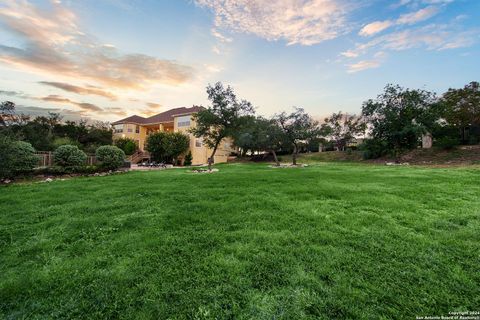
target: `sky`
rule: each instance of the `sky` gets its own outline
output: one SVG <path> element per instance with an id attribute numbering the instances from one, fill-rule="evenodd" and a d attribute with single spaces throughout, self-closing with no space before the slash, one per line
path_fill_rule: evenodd
<path id="1" fill-rule="evenodd" d="M 0 101 L 14 101 L 20 112 L 36 115 L 59 111 L 67 120 L 85 118 L 112 122 L 133 114 L 148 116 L 176 107 L 209 106 L 205 86 L 219 81 L 234 88 L 237 96 L 252 102 L 259 114 L 267 116 L 296 107 L 302 107 L 313 116 L 320 119 L 336 111 L 360 114 L 363 101 L 377 96 L 388 83 L 442 93 L 449 88 L 459 88 L 472 81 L 480 81 L 480 0 L 134 0 L 0 0 Z"/>

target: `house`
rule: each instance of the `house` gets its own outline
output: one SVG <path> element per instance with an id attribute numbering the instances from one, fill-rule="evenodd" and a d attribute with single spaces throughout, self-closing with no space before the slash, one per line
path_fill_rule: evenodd
<path id="1" fill-rule="evenodd" d="M 189 130 L 196 126 L 192 116 L 197 112 L 203 109 L 203 107 L 195 106 L 189 108 L 183 107 L 171 109 L 147 118 L 135 115 L 113 122 L 113 139 L 126 138 L 134 139 L 140 152 L 145 152 L 146 142 L 148 135 L 156 132 L 163 131 L 182 132 L 190 137 L 190 150 L 192 154 L 192 164 L 197 165 L 207 163 L 212 151 L 204 145 L 201 138 L 196 138 Z M 234 149 L 231 141 L 227 140 L 221 143 L 216 152 L 214 159 L 215 163 L 227 162 L 227 158 Z"/>

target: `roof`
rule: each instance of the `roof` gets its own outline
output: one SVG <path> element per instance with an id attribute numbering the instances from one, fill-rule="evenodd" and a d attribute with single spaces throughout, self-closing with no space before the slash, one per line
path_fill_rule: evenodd
<path id="1" fill-rule="evenodd" d="M 146 118 L 136 115 L 130 116 L 126 118 L 116 121 L 112 123 L 113 125 L 118 124 L 125 123 L 148 124 L 160 123 L 169 122 L 174 122 L 174 116 L 182 115 L 186 115 L 198 112 L 204 109 L 203 107 L 199 106 L 194 106 L 189 108 L 183 107 L 171 109 L 166 111 L 162 113 L 157 114 L 150 117 Z"/>

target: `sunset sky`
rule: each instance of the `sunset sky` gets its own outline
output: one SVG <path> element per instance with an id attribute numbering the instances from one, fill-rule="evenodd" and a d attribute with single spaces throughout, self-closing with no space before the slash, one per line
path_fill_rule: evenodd
<path id="1" fill-rule="evenodd" d="M 205 91 L 207 84 L 219 81 L 232 85 L 239 96 L 253 102 L 259 114 L 268 115 L 297 106 L 303 107 L 314 116 L 322 117 L 339 110 L 359 114 L 363 100 L 375 97 L 387 83 L 442 92 L 450 87 L 460 87 L 471 81 L 480 80 L 480 0 L 392 0 L 386 1 L 364 0 L 82 0 L 46 1 L 0 0 L 0 101 L 14 101 L 22 113 L 41 114 L 49 111 L 60 112 L 68 119 L 88 118 L 111 121 L 133 114 L 147 116 L 176 107 L 208 104 Z"/>

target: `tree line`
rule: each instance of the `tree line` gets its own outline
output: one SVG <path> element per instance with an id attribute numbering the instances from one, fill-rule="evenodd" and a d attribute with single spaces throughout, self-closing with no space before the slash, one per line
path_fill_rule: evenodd
<path id="1" fill-rule="evenodd" d="M 221 141 L 228 137 L 232 138 L 243 153 L 263 152 L 272 154 L 275 162 L 279 165 L 277 152 L 291 152 L 292 162 L 296 166 L 297 155 L 302 150 L 317 151 L 319 144 L 332 146 L 337 150 L 346 150 L 351 143 L 361 138 L 362 143 L 357 147 L 363 151 L 364 158 L 376 158 L 387 155 L 398 157 L 401 153 L 419 147 L 423 135 L 431 135 L 435 146 L 447 149 L 462 144 L 477 144 L 480 140 L 480 94 L 478 82 L 472 82 L 459 89 L 452 88 L 438 97 L 436 93 L 420 89 L 409 89 L 396 85 L 388 84 L 376 98 L 365 101 L 362 105 L 362 111 L 360 115 L 337 112 L 324 119 L 322 124 L 315 120 L 301 108 L 296 108 L 290 113 L 284 112 L 278 113 L 270 118 L 255 115 L 255 110 L 251 103 L 237 97 L 231 87 L 219 82 L 206 88 L 211 105 L 194 116 L 197 126 L 191 130 L 195 136 L 202 137 L 204 142 L 212 150 L 209 160 L 209 166 L 213 162 L 214 156 Z"/>
<path id="2" fill-rule="evenodd" d="M 50 113 L 46 116 L 31 117 L 27 115 L 17 113 L 15 103 L 8 101 L 0 103 L 0 135 L 9 137 L 15 140 L 20 140 L 30 143 L 37 151 L 52 151 L 62 145 L 75 145 L 87 153 L 94 153 L 99 146 L 112 144 L 113 133 L 110 125 L 105 122 L 97 121 L 89 123 L 85 120 L 76 121 L 63 121 L 62 116 L 57 113 Z"/>
<path id="3" fill-rule="evenodd" d="M 387 155 L 397 156 L 420 145 L 422 136 L 428 134 L 433 138 L 434 145 L 447 149 L 462 144 L 477 144 L 480 140 L 480 91 L 478 82 L 472 82 L 459 89 L 451 88 L 439 96 L 435 93 L 421 89 L 410 89 L 389 83 L 377 97 L 363 102 L 360 115 L 335 112 L 321 123 L 312 117 L 301 108 L 296 107 L 290 112 L 280 112 L 268 118 L 255 114 L 255 109 L 249 101 L 238 98 L 233 89 L 219 82 L 207 87 L 207 94 L 211 104 L 193 116 L 196 126 L 189 131 L 195 136 L 203 139 L 203 143 L 212 150 L 208 162 L 211 167 L 216 152 L 221 142 L 226 138 L 231 138 L 242 154 L 265 153 L 272 154 L 274 161 L 279 165 L 277 154 L 292 153 L 292 163 L 296 166 L 298 153 L 305 151 L 318 151 L 320 144 L 327 148 L 343 151 L 355 147 L 362 151 L 365 158 L 376 158 Z M 108 123 L 98 122 L 94 123 L 65 121 L 57 114 L 32 118 L 15 112 L 15 104 L 9 101 L 0 103 L 0 136 L 6 136 L 16 141 L 29 142 L 34 149 L 45 151 L 53 150 L 62 145 L 75 145 L 87 153 L 93 153 L 99 146 L 112 144 L 112 131 Z M 147 148 L 157 160 L 176 163 L 179 156 L 188 152 L 189 138 L 180 133 L 159 133 L 150 137 L 147 141 Z M 135 146 L 134 142 L 121 139 L 116 144 L 127 154 L 133 153 Z M 361 140 L 360 144 L 353 143 Z"/>

